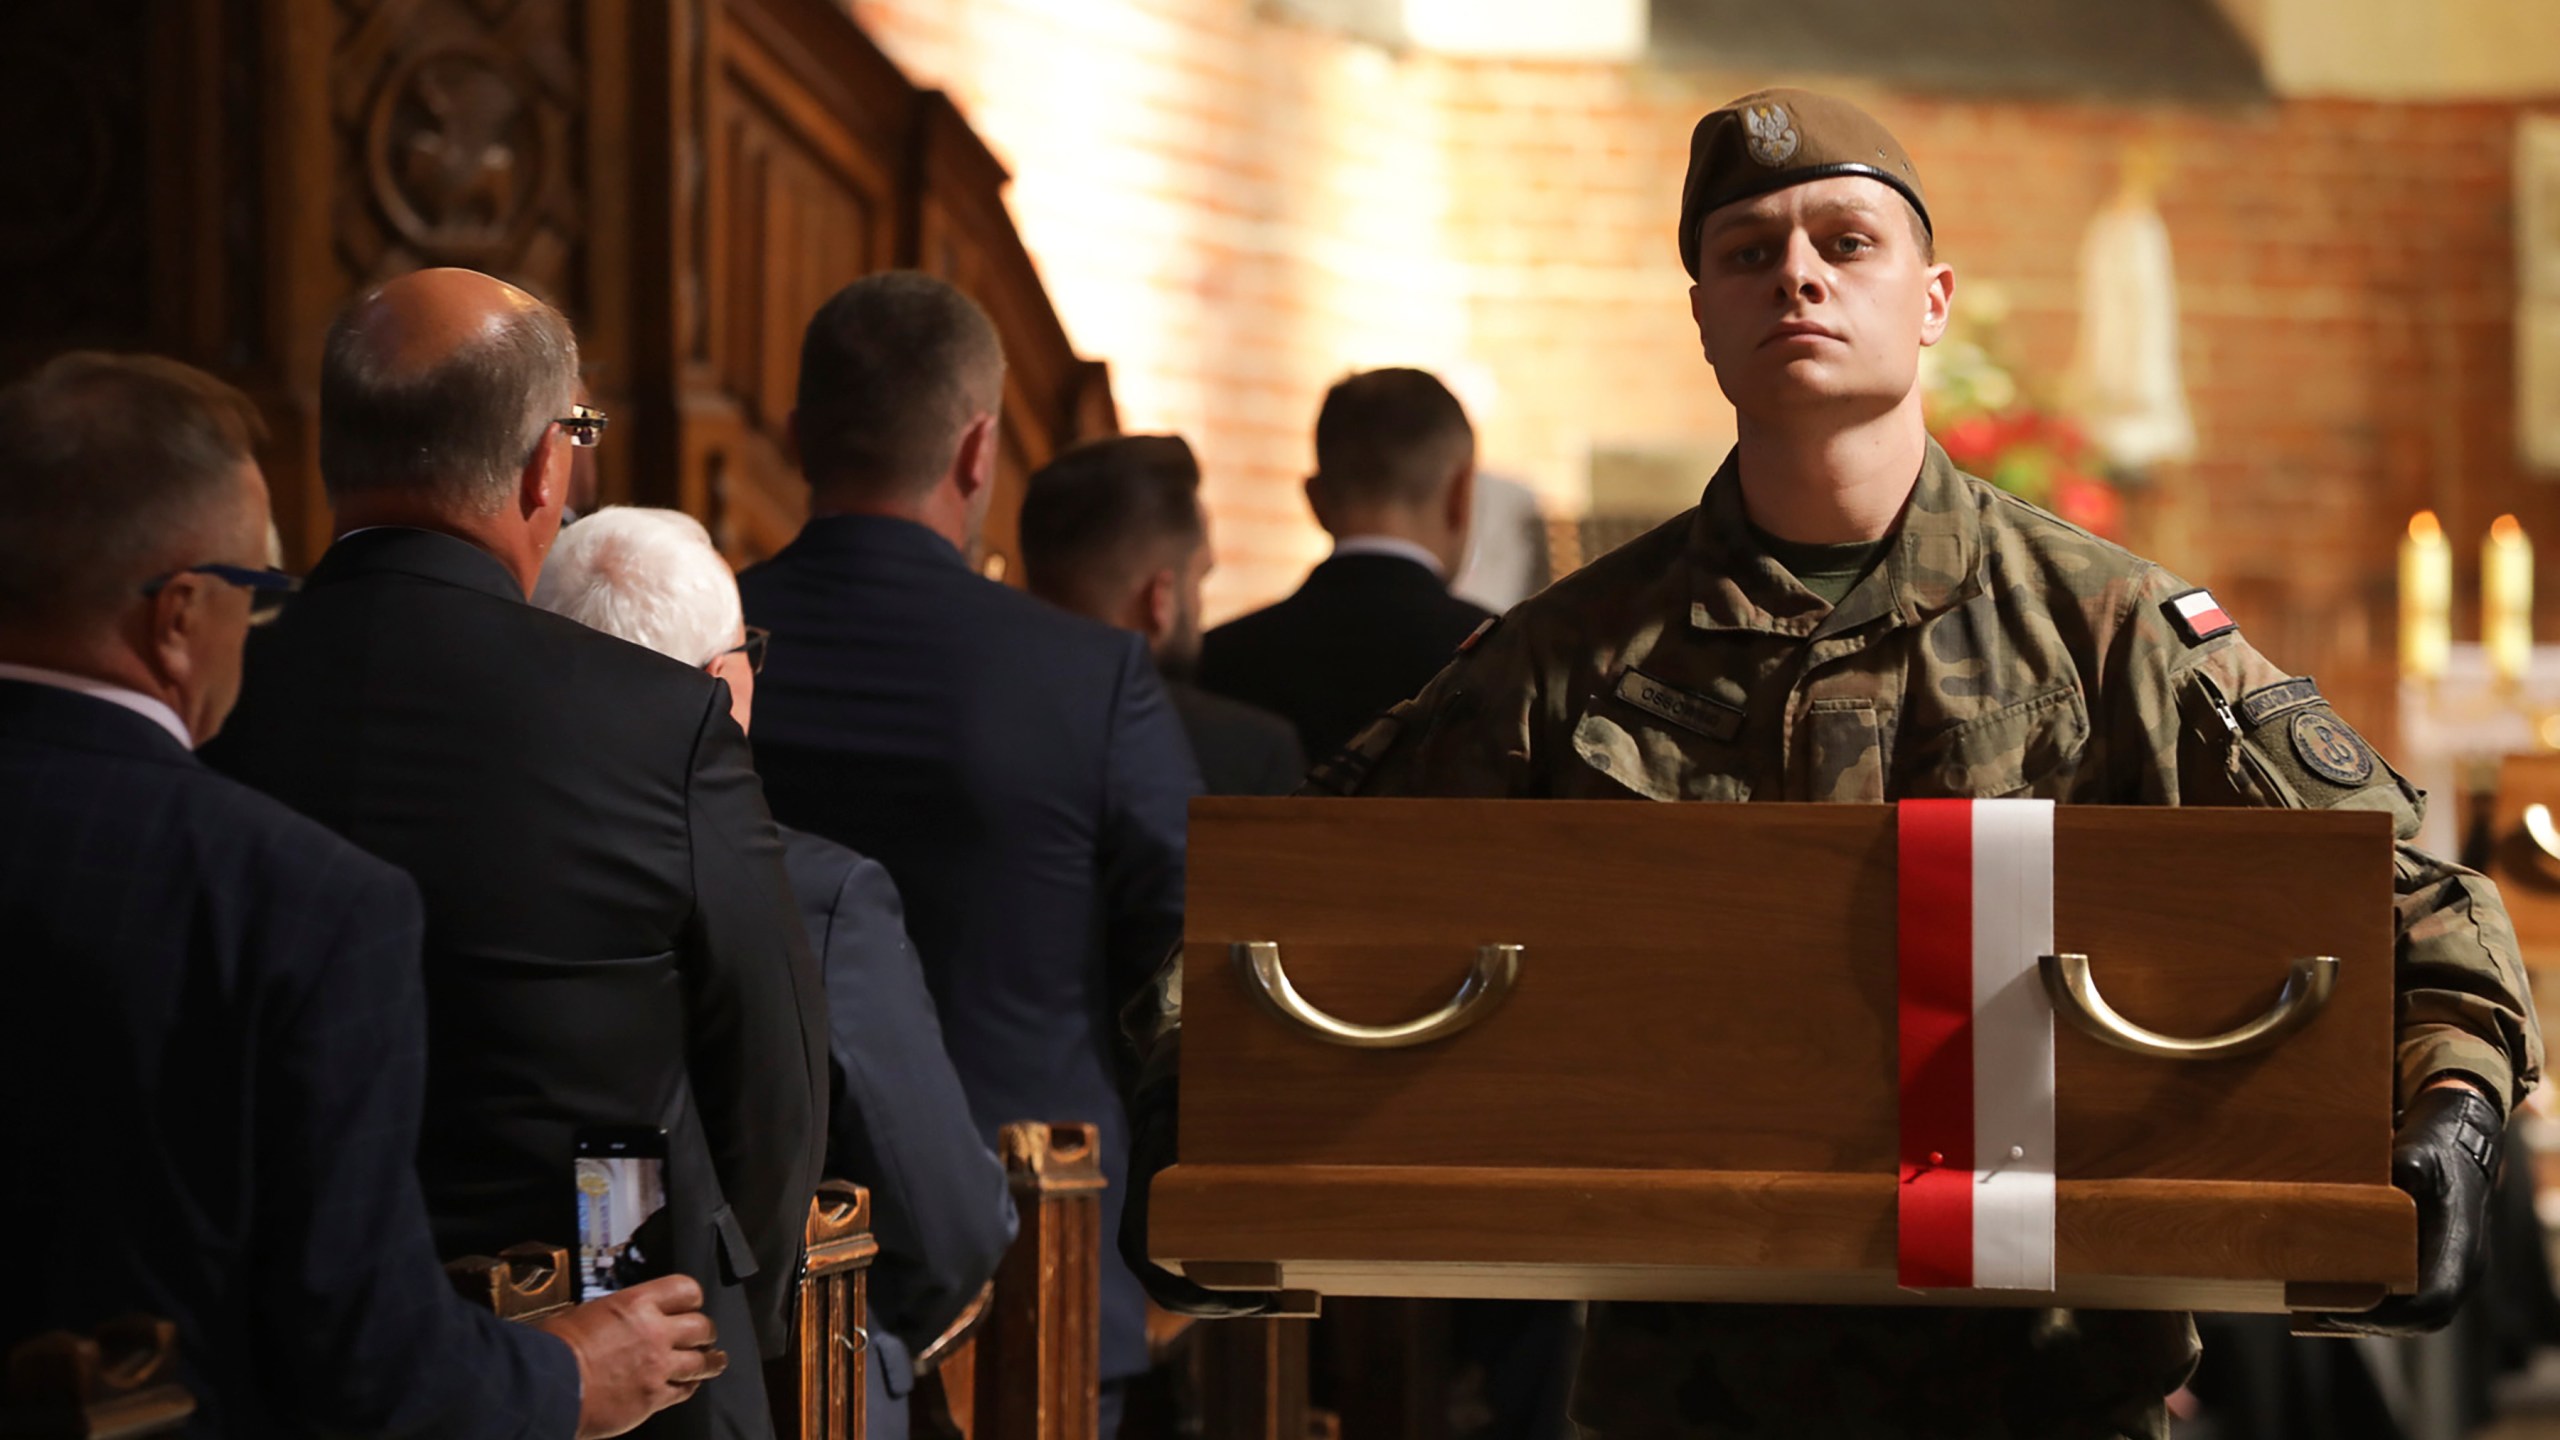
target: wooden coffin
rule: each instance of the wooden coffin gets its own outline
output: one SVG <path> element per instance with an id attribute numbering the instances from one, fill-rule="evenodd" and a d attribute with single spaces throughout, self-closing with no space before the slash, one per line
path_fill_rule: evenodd
<path id="1" fill-rule="evenodd" d="M 2054 1048 L 2055 1291 L 1905 1291 L 1897 1286 L 1896 821 L 1892 806 L 1214 799 L 1194 802 L 1190 841 L 1178 1162 L 1153 1187 L 1150 1250 L 1204 1285 L 1376 1295 L 2098 1306 L 2268 1312 L 2362 1308 L 2415 1284 L 2415 1206 L 2387 1183 L 2393 1091 L 2393 935 L 2389 823 L 2381 814 L 2066 807 L 2055 813 L 2055 949 L 2085 953 L 2102 997 L 2127 1021 L 2172 1036 L 2220 1035 L 2268 1013 L 2299 957 L 2334 956 L 2332 989 L 2299 1030 L 2246 1058 L 2163 1058 L 2114 1047 L 2056 1016 Z M 1257 992 L 1254 941 L 1308 1004 L 1352 1024 L 1395 1025 L 1445 1008 L 1491 946 L 1516 946 L 1514 981 L 1460 1032 L 1407 1048 L 1359 1048 L 1323 1039 Z"/>

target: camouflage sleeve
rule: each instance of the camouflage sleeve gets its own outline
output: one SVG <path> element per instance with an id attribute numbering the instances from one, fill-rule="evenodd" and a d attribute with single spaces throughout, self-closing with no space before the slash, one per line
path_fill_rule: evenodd
<path id="1" fill-rule="evenodd" d="M 2202 636 L 2178 618 L 2176 601 L 2191 588 L 2154 568 L 2131 585 L 2105 683 L 2111 692 L 2103 726 L 2117 795 L 2142 803 L 2382 810 L 2395 818 L 2399 1097 L 2403 1106 L 2433 1077 L 2456 1074 L 2476 1080 L 2504 1109 L 2521 1099 L 2541 1073 L 2542 1047 L 2515 936 L 2497 889 L 2485 876 L 2409 845 L 2419 826 L 2425 800 L 2337 714 L 2310 679 L 2288 675 L 2255 650 L 2238 631 L 2208 623 Z"/>
<path id="2" fill-rule="evenodd" d="M 1418 694 L 1381 715 L 1340 751 L 1315 765 L 1300 793 L 1337 796 L 1374 795 L 1474 798 L 1523 798 L 1539 793 L 1537 770 L 1544 756 L 1537 736 L 1541 696 L 1525 623 L 1494 621 L 1478 631 Z"/>

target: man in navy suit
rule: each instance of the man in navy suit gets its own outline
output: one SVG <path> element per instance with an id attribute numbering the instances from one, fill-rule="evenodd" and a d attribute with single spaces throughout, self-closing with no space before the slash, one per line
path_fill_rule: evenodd
<path id="1" fill-rule="evenodd" d="M 868 1274 L 867 1425 L 870 1440 L 907 1440 L 914 1356 L 942 1334 L 991 1280 L 1015 1232 L 1015 1211 L 1003 1167 L 978 1132 L 942 1038 L 940 1020 L 907 934 L 898 890 L 883 866 L 819 835 L 783 827 L 785 864 L 824 977 L 830 1024 L 831 1112 L 827 1173 L 869 1187 L 878 1254 Z M 744 628 L 736 580 L 699 521 L 673 510 L 610 506 L 565 532 L 547 558 L 532 598 L 539 606 L 710 672 L 725 683 L 740 730 L 751 728 L 755 688 L 769 637 Z"/>
<path id="2" fill-rule="evenodd" d="M 579 1131 L 636 1128 L 664 1131 L 665 1248 L 650 1258 L 701 1283 L 707 1311 L 738 1347 L 783 1354 L 808 1213 L 824 1153 L 825 1004 L 745 739 L 716 678 L 532 607 L 527 600 L 566 498 L 570 451 L 602 438 L 603 417 L 575 406 L 576 340 L 558 311 L 507 284 L 464 269 L 425 269 L 388 282 L 349 305 L 330 331 L 321 369 L 320 458 L 338 535 L 288 612 L 249 644 L 241 706 L 205 759 L 410 872 L 426 903 L 431 1064 L 417 1164 L 439 1245 L 447 1256 L 576 1234 Z M 770 1435 L 761 1365 L 734 1366 L 690 1405 L 651 1423 L 653 1437 Z"/>
<path id="3" fill-rule="evenodd" d="M 1291 718 L 1308 758 L 1322 764 L 1384 710 L 1414 694 L 1492 614 L 1448 590 L 1466 554 L 1474 484 L 1474 429 L 1457 399 L 1434 375 L 1408 367 L 1353 374 L 1327 392 L 1315 429 L 1316 472 L 1305 484 L 1317 520 L 1335 540 L 1333 551 L 1291 596 L 1207 632 L 1198 669 L 1202 688 Z"/>
<path id="4" fill-rule="evenodd" d="M 1200 689 L 1188 679 L 1196 670 L 1203 638 L 1199 621 L 1203 583 L 1214 562 L 1205 510 L 1198 497 L 1199 467 L 1189 445 L 1178 435 L 1123 435 L 1072 446 L 1036 472 L 1027 483 L 1017 530 L 1027 588 L 1060 607 L 1128 630 L 1145 638 L 1190 745 L 1208 795 L 1286 795 L 1297 787 L 1308 769 L 1293 724 L 1278 714 Z"/>
<path id="5" fill-rule="evenodd" d="M 354 1434 L 513 1438 L 619 1434 L 723 1367 L 694 1281 L 666 1276 L 528 1327 L 507 1325 L 453 1293 L 437 1263 L 413 1166 L 425 1069 L 420 898 L 408 877 L 278 804 L 200 766 L 190 750 L 222 726 L 238 691 L 245 634 L 292 586 L 264 565 L 268 492 L 250 453 L 258 420 L 238 392 L 173 361 L 75 353 L 0 394 L 0 936 L 0 1234 L 15 1237 L 8 1281 L 0 1286 L 0 1350 L 48 1329 L 83 1331 L 134 1310 L 174 1322 L 195 1435 Z"/>
<path id="6" fill-rule="evenodd" d="M 1021 1120 L 1094 1122 L 1101 1128 L 1107 1235 L 1118 1227 L 1127 1148 L 1115 1014 L 1180 937 L 1185 803 L 1200 788 L 1175 717 L 1140 639 L 977 576 L 967 562 L 992 492 L 1004 364 L 994 328 L 975 304 L 941 281 L 904 271 L 869 277 L 842 290 L 811 321 L 804 342 L 794 427 L 814 516 L 794 542 L 741 578 L 747 621 L 773 632 L 773 651 L 758 690 L 757 756 L 777 819 L 852 847 L 886 865 L 906 903 L 908 925 L 981 1133 Z M 1143 1293 L 1112 1247 L 1104 1247 L 1102 1342 L 1105 1434 L 1115 1421 L 1120 1383 L 1147 1367 Z"/>

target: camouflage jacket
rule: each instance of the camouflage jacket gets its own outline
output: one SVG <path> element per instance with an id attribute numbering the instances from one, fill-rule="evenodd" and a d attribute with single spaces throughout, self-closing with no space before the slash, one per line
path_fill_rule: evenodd
<path id="1" fill-rule="evenodd" d="M 2339 719 L 2311 682 L 2278 670 L 2214 613 L 2181 621 L 2191 588 L 2164 570 L 1958 471 L 1933 443 L 1899 529 L 1876 567 L 1833 608 L 1805 589 L 1752 542 L 1731 458 L 1695 509 L 1577 571 L 1480 633 L 1432 683 L 1317 769 L 1311 790 L 1340 794 L 1873 802 L 1932 796 L 2049 798 L 2064 802 L 2374 808 L 2394 815 L 2402 841 L 2415 834 L 2423 798 Z M 1606 1438 L 1710 1435 L 2152 1435 L 2165 1433 L 2160 1400 L 2193 1365 L 2195 1334 L 2184 1316 L 2017 1311 L 1917 1311 L 1612 1305 L 1595 1312 L 1576 1401 L 1577 1420 Z M 2509 1105 L 2539 1073 L 2540 1046 L 2509 921 L 2488 880 L 2402 844 L 2397 853 L 2400 1088 L 2404 1101 L 2427 1076 L 2457 1071 Z"/>

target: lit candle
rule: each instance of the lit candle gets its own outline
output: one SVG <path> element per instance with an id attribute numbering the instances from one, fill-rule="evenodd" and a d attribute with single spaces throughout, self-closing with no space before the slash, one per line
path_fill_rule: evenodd
<path id="1" fill-rule="evenodd" d="M 2522 680 L 2531 659 L 2533 558 L 2529 541 L 2514 515 L 2502 515 L 2492 524 L 2482 554 L 2482 633 L 2493 675 L 2501 684 L 2512 685 Z"/>
<path id="2" fill-rule="evenodd" d="M 2424 680 L 2440 678 L 2445 671 L 2450 645 L 2451 553 L 2434 512 L 2422 511 L 2412 518 L 2400 554 L 2400 657 L 2403 676 Z"/>

